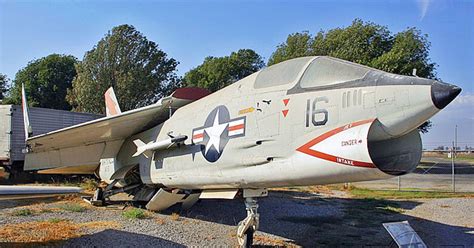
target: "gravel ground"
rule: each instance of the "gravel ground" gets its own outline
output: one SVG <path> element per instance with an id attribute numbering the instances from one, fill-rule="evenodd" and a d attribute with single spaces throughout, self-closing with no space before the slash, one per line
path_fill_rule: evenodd
<path id="1" fill-rule="evenodd" d="M 413 227 L 430 247 L 454 245 L 474 246 L 474 198 L 427 199 L 413 200 L 372 200 L 350 199 L 342 192 L 331 192 L 323 194 L 317 194 L 289 191 L 271 191 L 270 196 L 259 201 L 260 229 L 257 233 L 257 244 L 267 246 L 303 246 L 307 247 L 342 246 L 384 246 L 391 245 L 390 237 L 380 224 L 384 222 L 408 220 Z M 26 216 L 12 216 L 13 211 L 27 207 L 34 202 L 9 201 L 0 203 L 0 228 L 7 224 L 49 220 L 53 218 L 67 219 L 75 223 L 82 223 L 96 221 L 109 221 L 120 224 L 117 228 L 83 229 L 83 236 L 48 245 L 70 247 L 130 247 L 134 246 L 147 247 L 217 246 L 237 247 L 235 236 L 237 223 L 245 217 L 245 208 L 242 200 L 202 200 L 188 211 L 181 211 L 178 206 L 161 213 L 150 213 L 149 218 L 128 220 L 121 216 L 123 211 L 91 207 L 83 212 L 71 212 L 60 210 Z M 58 202 L 51 200 L 42 208 L 57 208 Z M 0 236 L 0 246 L 8 246 L 12 243 L 5 243 Z M 180 217 L 176 220 L 172 212 L 179 212 Z M 386 209 L 393 206 L 391 210 Z"/>

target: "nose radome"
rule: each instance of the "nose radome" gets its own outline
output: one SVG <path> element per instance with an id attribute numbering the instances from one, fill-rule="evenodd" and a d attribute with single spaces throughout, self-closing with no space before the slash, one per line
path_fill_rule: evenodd
<path id="1" fill-rule="evenodd" d="M 438 109 L 442 109 L 448 105 L 456 96 L 460 94 L 461 90 L 461 88 L 457 86 L 445 83 L 440 83 L 442 82 L 434 81 L 431 87 L 431 96 L 433 103 Z"/>

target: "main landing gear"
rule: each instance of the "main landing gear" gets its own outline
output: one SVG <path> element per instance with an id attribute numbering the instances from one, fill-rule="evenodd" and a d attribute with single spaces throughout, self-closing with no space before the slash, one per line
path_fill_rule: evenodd
<path id="1" fill-rule="evenodd" d="M 245 204 L 247 213 L 247 217 L 239 223 L 237 231 L 237 236 L 238 242 L 241 247 L 251 247 L 253 240 L 254 231 L 258 230 L 259 224 L 259 214 L 257 213 L 258 205 L 256 197 L 263 197 L 268 195 L 268 191 L 265 189 L 243 189 L 243 196 L 245 200 Z"/>

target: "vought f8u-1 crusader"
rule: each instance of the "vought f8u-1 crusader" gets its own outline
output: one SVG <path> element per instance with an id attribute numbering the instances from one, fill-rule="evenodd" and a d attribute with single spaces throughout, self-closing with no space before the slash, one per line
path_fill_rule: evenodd
<path id="1" fill-rule="evenodd" d="M 38 170 L 42 173 L 78 174 L 95 174 L 109 185 L 97 191 L 92 201 L 99 204 L 117 191 L 132 194 L 134 200 L 147 202 L 146 209 L 158 211 L 179 203 L 188 208 L 201 199 L 233 199 L 238 195 L 244 198 L 248 216 L 238 224 L 237 237 L 241 246 L 252 244 L 254 230 L 258 230 L 259 220 L 257 198 L 267 196 L 267 188 L 277 187 L 327 184 L 381 179 L 405 174 L 413 171 L 421 159 L 422 147 L 418 127 L 451 102 L 462 91 L 459 87 L 434 80 L 389 73 L 331 57 L 319 56 L 292 59 L 266 68 L 211 94 L 205 90 L 194 88 L 183 88 L 151 105 L 122 113 L 112 88 L 105 93 L 106 117 L 33 137 L 28 123 L 26 101 L 23 101 L 27 141 L 25 170 Z"/>

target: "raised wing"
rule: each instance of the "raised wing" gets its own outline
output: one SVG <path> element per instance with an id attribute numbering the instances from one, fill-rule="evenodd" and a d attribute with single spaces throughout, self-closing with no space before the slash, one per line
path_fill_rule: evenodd
<path id="1" fill-rule="evenodd" d="M 144 107 L 124 112 L 119 114 L 98 119 L 30 138 L 27 139 L 28 152 L 25 158 L 25 170 L 29 170 L 50 169 L 43 172 L 50 173 L 73 174 L 86 174 L 93 173 L 99 164 L 101 158 L 108 157 L 117 152 L 122 142 L 130 136 L 164 122 L 170 116 L 170 112 L 191 102 L 201 98 L 210 93 L 208 91 L 198 88 L 183 88 L 175 91 L 171 96 L 160 99 L 157 103 Z"/>

